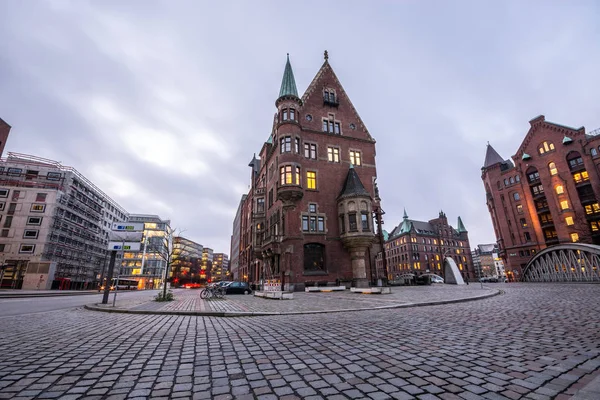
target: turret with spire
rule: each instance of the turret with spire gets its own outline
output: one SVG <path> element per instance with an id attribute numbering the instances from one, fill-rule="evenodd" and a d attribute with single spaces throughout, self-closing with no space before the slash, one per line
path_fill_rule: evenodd
<path id="1" fill-rule="evenodd" d="M 277 98 L 276 105 L 278 107 L 280 103 L 285 100 L 291 100 L 295 102 L 300 106 L 302 102 L 300 98 L 299 98 L 296 84 L 288 52 L 287 57 L 287 61 L 285 67 L 278 99 Z"/>
<path id="2" fill-rule="evenodd" d="M 371 216 L 373 212 L 372 199 L 369 193 L 362 183 L 354 167 L 350 165 L 347 176 L 342 189 L 338 197 L 338 214 L 340 222 L 340 237 L 343 244 L 351 254 L 351 259 L 353 278 L 356 282 L 356 287 L 368 287 L 367 271 L 366 266 L 366 251 L 372 244 L 375 238 L 372 219 Z"/>

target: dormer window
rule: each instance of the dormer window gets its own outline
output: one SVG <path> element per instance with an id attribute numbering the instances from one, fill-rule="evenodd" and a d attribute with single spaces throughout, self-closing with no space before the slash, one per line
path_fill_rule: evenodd
<path id="1" fill-rule="evenodd" d="M 332 106 L 338 106 L 339 104 L 338 99 L 334 90 L 330 89 L 325 89 L 323 93 L 324 104 Z"/>

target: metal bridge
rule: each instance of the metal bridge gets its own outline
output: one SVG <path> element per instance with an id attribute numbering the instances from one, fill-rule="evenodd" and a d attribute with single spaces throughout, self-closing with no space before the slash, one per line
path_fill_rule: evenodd
<path id="1" fill-rule="evenodd" d="M 596 282 L 600 281 L 600 246 L 596 245 L 577 243 L 571 244 L 563 244 L 549 247 L 541 251 L 529 261 L 523 272 L 523 281 L 530 282 Z"/>

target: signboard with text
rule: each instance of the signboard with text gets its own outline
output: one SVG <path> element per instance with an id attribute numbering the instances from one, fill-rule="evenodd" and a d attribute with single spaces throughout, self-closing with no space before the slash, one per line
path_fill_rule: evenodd
<path id="1" fill-rule="evenodd" d="M 140 251 L 141 247 L 141 243 L 139 242 L 124 242 L 120 241 L 116 242 L 110 241 L 108 247 L 109 250 L 126 251 Z"/>
<path id="2" fill-rule="evenodd" d="M 144 223 L 119 222 L 114 222 L 112 225 L 112 229 L 113 231 L 122 232 L 139 232 L 144 230 Z"/>

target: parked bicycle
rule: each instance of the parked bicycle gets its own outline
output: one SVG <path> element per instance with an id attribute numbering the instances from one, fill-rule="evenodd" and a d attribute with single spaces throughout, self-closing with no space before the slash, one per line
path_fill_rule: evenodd
<path id="1" fill-rule="evenodd" d="M 201 299 L 219 298 L 223 298 L 224 297 L 226 293 L 226 289 L 224 287 L 216 286 L 208 286 L 201 291 L 200 294 Z"/>

